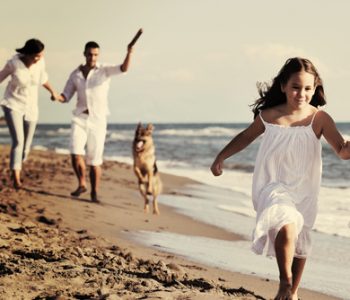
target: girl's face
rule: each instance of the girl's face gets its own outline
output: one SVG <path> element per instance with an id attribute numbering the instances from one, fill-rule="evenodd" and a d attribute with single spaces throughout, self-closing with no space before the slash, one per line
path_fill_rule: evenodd
<path id="1" fill-rule="evenodd" d="M 285 93 L 287 100 L 287 104 L 294 108 L 301 108 L 305 105 L 310 103 L 315 91 L 315 77 L 313 74 L 303 71 L 292 74 L 286 84 L 281 86 L 282 92 Z"/>

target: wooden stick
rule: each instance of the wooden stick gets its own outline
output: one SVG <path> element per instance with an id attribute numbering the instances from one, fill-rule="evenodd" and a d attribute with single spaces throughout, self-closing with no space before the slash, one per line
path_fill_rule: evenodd
<path id="1" fill-rule="evenodd" d="M 143 30 L 144 29 L 140 28 L 132 40 L 128 45 L 128 47 L 133 47 L 134 45 L 137 41 L 143 32 Z"/>

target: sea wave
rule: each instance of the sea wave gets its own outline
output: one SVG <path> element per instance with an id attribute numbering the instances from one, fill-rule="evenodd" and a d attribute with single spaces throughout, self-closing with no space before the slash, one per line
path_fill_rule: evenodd
<path id="1" fill-rule="evenodd" d="M 157 135 L 164 136 L 168 135 L 173 136 L 200 136 L 213 137 L 230 136 L 234 136 L 241 130 L 232 129 L 234 128 L 216 127 L 204 127 L 206 128 L 192 129 L 164 129 L 157 132 Z"/>
<path id="2" fill-rule="evenodd" d="M 228 170 L 240 170 L 245 172 L 252 173 L 254 170 L 254 164 L 235 163 L 234 163 L 225 163 L 225 168 Z"/>
<path id="3" fill-rule="evenodd" d="M 110 156 L 106 156 L 105 155 L 104 160 L 109 161 L 115 161 L 128 164 L 132 165 L 133 164 L 133 160 L 131 156 L 117 156 L 114 155 Z"/>
<path id="4" fill-rule="evenodd" d="M 33 146 L 33 149 L 36 150 L 45 151 L 50 150 L 46 147 L 41 145 L 37 145 Z"/>
<path id="5" fill-rule="evenodd" d="M 7 126 L 5 127 L 0 127 L 0 134 L 5 133 L 7 133 L 8 135 L 9 131 Z"/>
<path id="6" fill-rule="evenodd" d="M 107 135 L 106 140 L 109 141 L 132 141 L 134 137 L 134 135 L 129 132 L 118 132 L 120 133 L 114 132 L 108 132 Z"/>
<path id="7" fill-rule="evenodd" d="M 51 130 L 42 130 L 42 133 L 39 129 L 37 133 L 38 134 L 40 134 L 50 136 L 58 136 L 56 135 L 62 136 L 66 136 L 70 135 L 71 129 L 69 128 L 57 128 L 59 129 Z"/>
<path id="8" fill-rule="evenodd" d="M 54 149 L 55 153 L 62 154 L 70 154 L 70 150 L 69 149 L 61 148 L 56 148 Z"/>
<path id="9" fill-rule="evenodd" d="M 350 140 L 350 135 L 346 134 L 345 135 L 344 133 L 343 138 L 348 141 Z"/>

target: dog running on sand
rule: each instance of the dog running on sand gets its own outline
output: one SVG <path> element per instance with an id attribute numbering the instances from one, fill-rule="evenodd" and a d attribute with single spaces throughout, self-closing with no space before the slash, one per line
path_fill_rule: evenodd
<path id="1" fill-rule="evenodd" d="M 134 171 L 138 179 L 138 183 L 139 189 L 141 194 L 144 199 L 144 210 L 147 214 L 149 210 L 149 200 L 148 196 L 153 196 L 153 214 L 159 214 L 159 210 L 157 202 L 157 198 L 160 193 L 162 188 L 162 184 L 157 167 L 156 163 L 155 148 L 152 136 L 153 130 L 154 128 L 152 124 L 148 124 L 146 128 L 143 127 L 141 123 L 139 123 L 135 131 L 135 135 L 133 143 L 132 148 L 134 163 Z"/>

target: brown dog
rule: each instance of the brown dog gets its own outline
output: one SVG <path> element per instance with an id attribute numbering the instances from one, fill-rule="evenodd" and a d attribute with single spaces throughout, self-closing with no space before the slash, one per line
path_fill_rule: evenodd
<path id="1" fill-rule="evenodd" d="M 134 161 L 134 171 L 138 179 L 138 183 L 140 192 L 144 199 L 144 211 L 147 213 L 149 210 L 149 203 L 148 194 L 153 196 L 153 214 L 159 214 L 159 211 L 157 201 L 157 196 L 161 193 L 162 185 L 156 163 L 155 150 L 152 134 L 154 128 L 152 124 L 148 124 L 146 128 L 142 127 L 141 123 L 139 123 L 135 131 L 135 137 L 133 143 L 132 149 Z"/>

